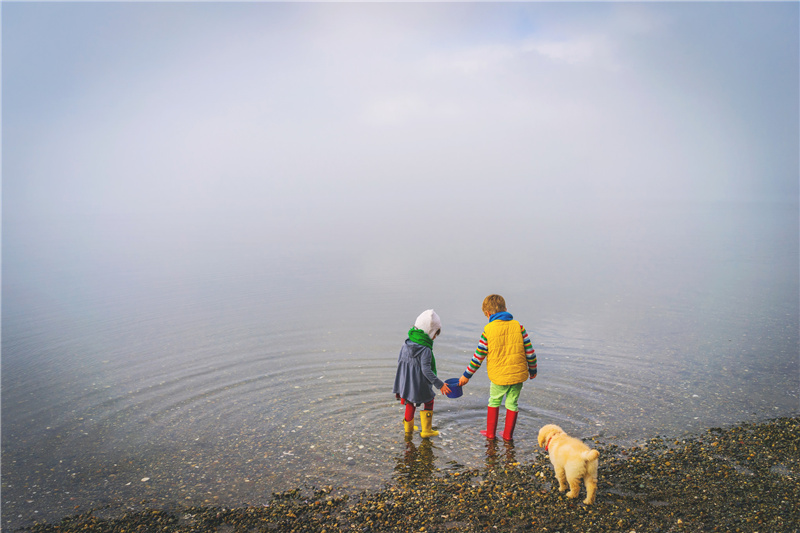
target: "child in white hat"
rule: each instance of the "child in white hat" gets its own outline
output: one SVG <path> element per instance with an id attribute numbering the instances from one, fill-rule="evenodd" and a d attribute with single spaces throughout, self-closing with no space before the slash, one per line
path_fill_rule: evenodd
<path id="1" fill-rule="evenodd" d="M 404 426 L 406 434 L 411 434 L 414 428 L 413 421 L 416 408 L 419 404 L 423 404 L 423 409 L 420 414 L 422 428 L 420 434 L 424 438 L 435 436 L 440 432 L 432 430 L 432 414 L 435 395 L 434 386 L 444 394 L 451 392 L 447 384 L 437 377 L 435 360 L 432 349 L 433 341 L 441 332 L 441 322 L 438 315 L 431 309 L 425 311 L 418 316 L 413 327 L 408 331 L 408 338 L 401 349 L 398 359 L 398 366 L 393 391 L 405 406 Z"/>

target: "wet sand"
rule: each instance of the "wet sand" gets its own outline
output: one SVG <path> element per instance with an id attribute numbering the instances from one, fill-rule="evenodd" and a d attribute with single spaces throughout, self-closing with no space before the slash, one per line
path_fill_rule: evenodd
<path id="1" fill-rule="evenodd" d="M 245 532 L 436 531 L 650 532 L 704 531 L 745 532 L 799 532 L 800 524 L 800 416 L 716 429 L 688 438 L 656 437 L 639 447 L 623 448 L 610 444 L 586 441 L 601 452 L 597 501 L 593 506 L 584 505 L 585 488 L 578 499 L 568 499 L 559 490 L 545 452 L 519 458 L 510 443 L 496 442 L 489 449 L 486 469 L 439 470 L 427 459 L 432 454 L 431 443 L 416 436 L 406 443 L 405 462 L 397 468 L 396 478 L 383 489 L 348 495 L 334 487 L 304 487 L 274 495 L 263 506 L 234 508 L 196 507 L 149 508 L 146 501 L 136 510 L 93 509 L 52 524 L 38 524 L 20 531 L 47 532 Z"/>

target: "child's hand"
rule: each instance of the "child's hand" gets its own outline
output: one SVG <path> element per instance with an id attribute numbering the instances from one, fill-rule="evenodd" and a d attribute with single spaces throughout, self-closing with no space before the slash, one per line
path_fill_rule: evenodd
<path id="1" fill-rule="evenodd" d="M 445 395 L 450 393 L 451 391 L 451 390 L 447 384 L 445 383 L 441 389 L 440 388 L 441 393 Z"/>
<path id="2" fill-rule="evenodd" d="M 466 377 L 462 375 L 459 379 L 459 386 L 463 386 L 465 385 L 469 382 L 469 378 Z"/>

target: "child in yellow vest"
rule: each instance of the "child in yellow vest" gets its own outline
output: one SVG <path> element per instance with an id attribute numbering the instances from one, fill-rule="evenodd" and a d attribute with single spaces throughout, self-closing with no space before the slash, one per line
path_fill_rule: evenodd
<path id="1" fill-rule="evenodd" d="M 487 373 L 491 383 L 487 415 L 487 429 L 480 433 L 491 439 L 495 439 L 499 408 L 505 396 L 506 413 L 504 430 L 501 436 L 506 440 L 512 440 L 518 413 L 518 399 L 524 382 L 528 379 L 534 379 L 537 374 L 537 360 L 532 344 L 524 327 L 507 312 L 504 297 L 494 294 L 484 298 L 482 309 L 489 322 L 485 327 L 477 348 L 466 370 L 459 380 L 459 384 L 464 387 L 486 359 L 487 363 Z"/>

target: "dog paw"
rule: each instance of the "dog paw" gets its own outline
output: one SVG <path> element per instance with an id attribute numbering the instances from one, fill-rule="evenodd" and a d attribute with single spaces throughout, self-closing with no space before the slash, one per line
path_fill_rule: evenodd
<path id="1" fill-rule="evenodd" d="M 578 493 L 575 493 L 571 491 L 566 494 L 566 496 L 569 498 L 574 498 L 578 497 Z"/>
<path id="2" fill-rule="evenodd" d="M 587 498 L 582 502 L 587 505 L 591 505 L 595 502 L 592 500 Z"/>

